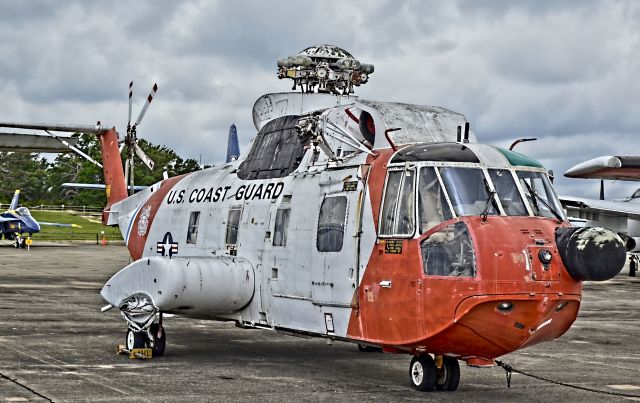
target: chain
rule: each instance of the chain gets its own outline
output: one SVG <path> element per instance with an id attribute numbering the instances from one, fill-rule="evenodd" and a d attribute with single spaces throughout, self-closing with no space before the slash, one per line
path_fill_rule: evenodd
<path id="1" fill-rule="evenodd" d="M 545 382 L 567 387 L 581 390 L 591 392 L 603 394 L 623 397 L 640 398 L 640 395 L 636 395 L 614 392 L 607 391 L 591 388 L 570 384 L 546 378 L 531 374 L 515 369 L 510 365 L 495 359 L 496 364 L 504 369 L 506 373 L 507 383 L 507 387 L 511 388 L 510 387 L 511 381 L 511 376 L 513 372 L 523 375 Z"/>

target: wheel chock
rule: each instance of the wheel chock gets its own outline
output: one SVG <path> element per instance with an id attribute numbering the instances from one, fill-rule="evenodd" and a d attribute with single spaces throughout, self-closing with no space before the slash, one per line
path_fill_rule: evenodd
<path id="1" fill-rule="evenodd" d="M 151 359 L 152 357 L 152 349 L 150 348 L 135 348 L 129 351 L 129 358 L 132 359 Z"/>
<path id="2" fill-rule="evenodd" d="M 148 359 L 152 358 L 152 348 L 139 348 L 128 350 L 125 345 L 120 344 L 116 346 L 116 353 L 119 355 L 128 355 L 130 359 Z"/>

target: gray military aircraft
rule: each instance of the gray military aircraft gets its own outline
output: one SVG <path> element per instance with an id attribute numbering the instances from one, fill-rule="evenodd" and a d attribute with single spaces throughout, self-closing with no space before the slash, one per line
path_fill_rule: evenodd
<path id="1" fill-rule="evenodd" d="M 633 253 L 640 253 L 640 189 L 636 190 L 630 197 L 616 200 L 604 200 L 604 180 L 640 181 L 640 156 L 602 156 L 581 163 L 567 170 L 564 175 L 569 178 L 592 179 L 601 179 L 600 199 L 593 199 L 568 196 L 560 196 L 560 200 L 567 210 L 568 215 L 580 219 L 583 225 L 604 227 L 630 236 L 628 250 Z"/>

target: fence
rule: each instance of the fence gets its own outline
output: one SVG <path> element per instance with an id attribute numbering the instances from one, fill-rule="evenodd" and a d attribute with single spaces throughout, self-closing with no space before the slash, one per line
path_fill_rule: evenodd
<path id="1" fill-rule="evenodd" d="M 48 211 L 70 211 L 86 213 L 100 213 L 103 211 L 103 207 L 87 206 L 58 205 L 45 205 L 41 204 L 41 205 L 28 206 L 29 210 Z M 0 203 L 0 211 L 6 210 L 11 204 L 6 204 Z"/>

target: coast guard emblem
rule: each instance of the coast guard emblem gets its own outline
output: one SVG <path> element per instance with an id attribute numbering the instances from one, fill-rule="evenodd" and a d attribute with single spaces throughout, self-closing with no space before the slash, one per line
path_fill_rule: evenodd
<path id="1" fill-rule="evenodd" d="M 149 221 L 149 217 L 151 210 L 151 206 L 145 206 L 142 211 L 141 213 L 139 223 L 138 221 L 137 234 L 140 236 L 144 236 L 146 233 L 148 229 Z"/>

